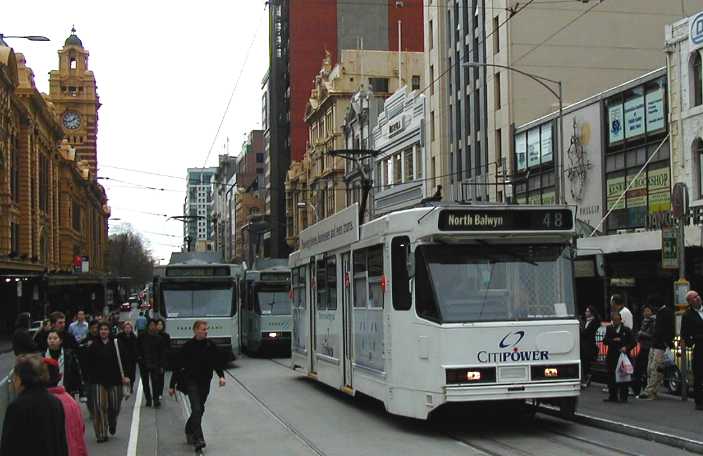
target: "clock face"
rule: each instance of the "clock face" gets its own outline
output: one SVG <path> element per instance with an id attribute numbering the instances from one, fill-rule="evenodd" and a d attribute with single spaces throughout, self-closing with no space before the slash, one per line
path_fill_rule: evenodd
<path id="1" fill-rule="evenodd" d="M 73 111 L 66 111 L 63 116 L 63 124 L 65 128 L 74 130 L 80 127 L 81 121 L 79 114 Z"/>

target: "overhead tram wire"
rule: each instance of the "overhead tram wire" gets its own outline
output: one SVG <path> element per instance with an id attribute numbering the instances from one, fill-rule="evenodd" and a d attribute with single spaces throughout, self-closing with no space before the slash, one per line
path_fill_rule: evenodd
<path id="1" fill-rule="evenodd" d="M 101 165 L 100 168 L 107 168 L 120 170 L 137 173 L 152 175 L 156 176 L 176 179 L 181 180 L 186 180 L 188 179 L 182 176 L 177 176 L 160 173 L 150 171 L 146 171 L 138 169 L 129 168 L 107 165 Z"/>
<path id="2" fill-rule="evenodd" d="M 230 95 L 216 132 L 202 166 L 205 167 L 220 133 L 221 129 L 226 117 L 234 95 L 237 89 L 243 73 L 247 65 L 250 54 L 259 32 L 266 10 L 266 5 L 259 19 L 258 24 L 248 48 L 245 55 L 245 58 Z"/>

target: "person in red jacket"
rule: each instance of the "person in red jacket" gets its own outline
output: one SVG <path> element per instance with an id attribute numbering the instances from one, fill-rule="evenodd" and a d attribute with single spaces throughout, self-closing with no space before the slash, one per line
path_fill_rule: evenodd
<path id="1" fill-rule="evenodd" d="M 44 358 L 44 362 L 47 366 L 49 374 L 48 386 L 47 391 L 59 400 L 63 407 L 65 418 L 66 439 L 67 443 L 69 456 L 87 456 L 88 454 L 84 436 L 85 434 L 85 426 L 80 407 L 70 394 L 68 394 L 63 386 L 57 386 L 61 379 L 60 369 L 58 361 L 52 358 Z"/>

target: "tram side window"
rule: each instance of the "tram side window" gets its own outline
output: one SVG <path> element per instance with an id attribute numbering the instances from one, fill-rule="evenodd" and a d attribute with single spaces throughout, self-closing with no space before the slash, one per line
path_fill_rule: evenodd
<path id="1" fill-rule="evenodd" d="M 317 262 L 317 275 L 316 279 L 317 297 L 317 309 L 318 311 L 327 309 L 327 297 L 328 299 L 326 279 L 327 278 L 326 271 L 326 264 L 325 260 L 321 260 Z"/>
<path id="2" fill-rule="evenodd" d="M 327 277 L 326 281 L 327 291 L 327 310 L 337 310 L 337 282 L 336 257 L 328 257 L 327 260 Z"/>
<path id="3" fill-rule="evenodd" d="M 294 303 L 295 307 L 302 309 L 305 308 L 306 301 L 305 296 L 306 290 L 305 269 L 304 267 L 300 267 L 293 270 L 293 282 Z"/>
<path id="4" fill-rule="evenodd" d="M 391 247 L 392 275 L 392 282 L 393 308 L 396 310 L 409 310 L 411 306 L 411 296 L 409 288 L 409 278 L 407 265 L 410 248 L 410 242 L 407 236 L 393 238 Z"/>
<path id="5" fill-rule="evenodd" d="M 378 245 L 354 252 L 354 307 L 383 308 L 384 303 L 383 276 L 383 245 Z"/>

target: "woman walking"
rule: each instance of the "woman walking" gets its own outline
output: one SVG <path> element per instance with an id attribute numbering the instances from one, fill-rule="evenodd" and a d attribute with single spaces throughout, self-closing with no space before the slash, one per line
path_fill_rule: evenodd
<path id="1" fill-rule="evenodd" d="M 191 414 L 186 423 L 185 429 L 186 439 L 189 444 L 194 444 L 197 452 L 206 446 L 201 424 L 206 400 L 209 394 L 213 370 L 218 374 L 220 387 L 226 386 L 223 369 L 223 358 L 214 343 L 207 338 L 208 330 L 208 323 L 203 320 L 196 320 L 193 326 L 194 337 L 183 345 L 178 359 L 180 364 L 174 367 L 174 371 L 170 382 L 169 395 L 174 396 L 176 388 L 188 396 L 191 408 Z"/>
<path id="2" fill-rule="evenodd" d="M 591 365 L 598 353 L 598 349 L 595 338 L 597 330 L 601 326 L 601 322 L 596 312 L 591 306 L 586 306 L 580 328 L 580 352 L 582 371 L 582 389 L 588 387 L 591 381 Z"/>
<path id="3" fill-rule="evenodd" d="M 63 347 L 63 337 L 72 337 L 71 335 L 62 331 L 50 330 L 47 337 L 48 347 L 43 357 L 53 359 L 57 362 L 61 378 L 57 386 L 63 386 L 67 393 L 72 396 L 80 393 L 81 389 L 81 380 L 82 376 L 78 356 L 73 350 Z"/>
<path id="4" fill-rule="evenodd" d="M 160 372 L 160 377 L 159 382 L 160 388 L 158 391 L 159 401 L 162 398 L 165 385 L 164 378 L 165 370 L 169 365 L 169 356 L 171 344 L 171 339 L 169 333 L 165 331 L 166 325 L 164 320 L 159 317 L 156 321 L 156 325 L 157 333 L 162 337 L 165 353 L 164 364 L 164 368 Z"/>
<path id="5" fill-rule="evenodd" d="M 125 376 L 129 378 L 130 382 L 130 388 L 133 393 L 133 390 L 136 378 L 136 367 L 138 355 L 138 341 L 131 322 L 126 320 L 123 325 L 122 331 L 117 337 L 121 346 L 123 351 L 123 355 L 122 359 Z"/>
<path id="6" fill-rule="evenodd" d="M 118 344 L 110 337 L 111 325 L 103 320 L 98 327 L 99 339 L 88 348 L 87 357 L 91 371 L 89 376 L 92 383 L 89 387 L 93 390 L 90 395 L 89 406 L 92 411 L 94 428 L 98 443 L 106 442 L 108 438 L 108 430 L 110 435 L 116 434 L 116 426 L 122 398 L 122 384 L 127 384 L 129 379 L 121 376 L 117 348 Z"/>

